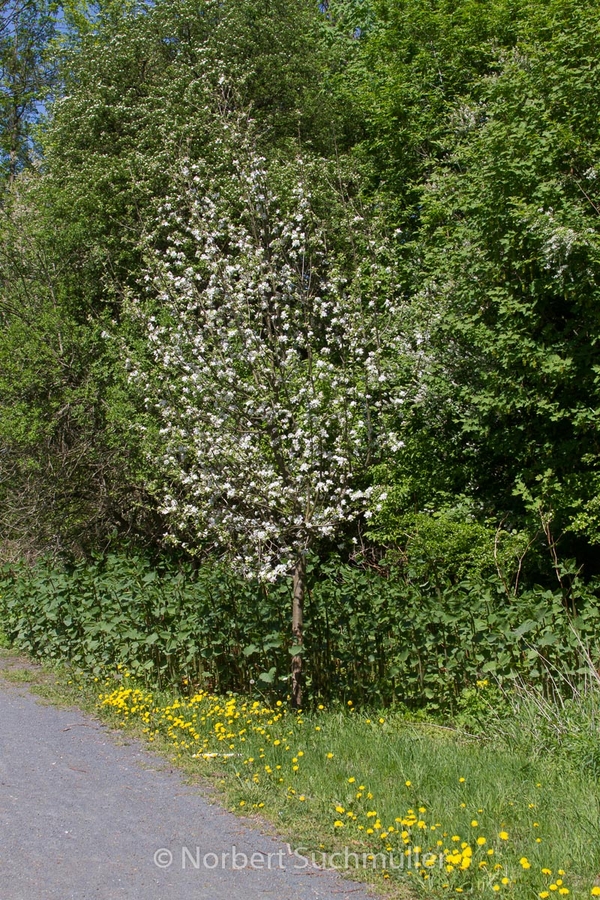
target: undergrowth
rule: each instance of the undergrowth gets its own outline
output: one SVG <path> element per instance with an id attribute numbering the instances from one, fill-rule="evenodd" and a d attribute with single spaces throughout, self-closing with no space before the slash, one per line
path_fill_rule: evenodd
<path id="1" fill-rule="evenodd" d="M 509 598 L 497 576 L 455 583 L 418 585 L 402 579 L 398 573 L 376 571 L 331 560 L 309 562 L 309 589 L 305 605 L 305 702 L 313 705 L 351 699 L 359 705 L 400 705 L 429 714 L 470 714 L 469 693 L 482 678 L 507 686 L 517 676 L 547 694 L 553 690 L 549 666 L 555 666 L 580 685 L 588 668 L 580 644 L 592 645 L 600 631 L 600 606 L 591 587 L 573 583 L 567 604 L 562 593 L 532 586 Z M 164 559 L 155 564 L 143 556 L 122 553 L 68 566 L 45 560 L 32 567 L 17 565 L 0 569 L 0 620 L 10 640 L 33 656 L 51 658 L 100 675 L 122 664 L 148 687 L 183 691 L 185 683 L 218 694 L 233 691 L 284 700 L 289 692 L 290 650 L 293 643 L 288 623 L 291 598 L 288 580 L 270 585 L 244 580 L 216 560 L 196 568 Z"/>
<path id="2" fill-rule="evenodd" d="M 532 754 L 533 720 L 521 718 L 527 695 L 516 691 L 501 717 L 495 718 L 491 706 L 485 736 L 427 721 L 411 721 L 403 711 L 359 711 L 351 701 L 343 706 L 295 714 L 280 701 L 273 704 L 233 694 L 218 696 L 202 691 L 185 696 L 148 690 L 123 670 L 116 677 L 95 681 L 97 710 L 119 727 L 136 729 L 152 745 L 169 748 L 178 763 L 194 773 L 219 773 L 228 801 L 240 813 L 264 817 L 288 838 L 306 865 L 328 865 L 349 870 L 354 877 L 384 880 L 388 885 L 440 897 L 458 893 L 519 898 L 566 896 L 581 898 L 600 893 L 593 883 L 600 866 L 600 848 L 596 840 L 600 819 L 600 784 L 575 751 L 584 745 L 540 741 Z M 482 681 L 478 687 L 480 704 L 495 703 L 495 687 Z M 578 696 L 570 701 L 583 723 L 588 705 L 598 698 Z M 83 690 L 89 690 L 89 677 L 82 674 L 77 679 Z M 556 717 L 563 706 L 555 704 Z"/>

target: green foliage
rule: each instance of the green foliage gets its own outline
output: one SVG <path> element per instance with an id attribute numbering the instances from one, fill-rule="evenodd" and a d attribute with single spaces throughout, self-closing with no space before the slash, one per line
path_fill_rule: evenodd
<path id="1" fill-rule="evenodd" d="M 401 702 L 414 709 L 466 711 L 469 690 L 482 678 L 510 684 L 517 675 L 543 691 L 551 691 L 555 668 L 579 684 L 589 671 L 581 644 L 593 647 L 600 621 L 600 610 L 596 595 L 576 583 L 571 596 L 577 615 L 568 612 L 562 594 L 536 588 L 508 598 L 498 577 L 427 587 L 330 560 L 327 564 L 309 566 L 309 593 L 305 609 L 306 641 L 304 650 L 308 698 L 350 698 L 362 704 Z M 119 663 L 151 684 L 197 684 L 221 691 L 288 691 L 289 654 L 298 652 L 287 636 L 289 586 L 285 581 L 267 586 L 236 578 L 227 567 L 210 561 L 193 570 L 185 564 L 152 566 L 147 558 L 131 555 L 110 555 L 91 564 L 80 563 L 66 570 L 43 562 L 33 569 L 22 566 L 5 569 L 0 586 L 0 610 L 6 633 L 14 644 L 35 656 L 66 661 L 93 673 L 114 672 Z"/>
<path id="2" fill-rule="evenodd" d="M 493 728 L 510 716 L 513 711 L 512 701 L 514 690 L 513 682 L 509 682 L 507 688 L 503 689 L 497 679 L 481 678 L 473 685 L 463 689 L 456 703 L 456 710 L 453 720 L 456 725 L 471 734 L 488 736 Z M 504 736 L 499 741 L 504 744 Z M 544 691 L 539 691 L 542 696 Z"/>
<path id="3" fill-rule="evenodd" d="M 494 528 L 478 521 L 470 510 L 467 498 L 457 498 L 453 507 L 425 513 L 406 511 L 406 496 L 401 485 L 393 485 L 389 488 L 380 490 L 376 505 L 377 509 L 366 535 L 370 540 L 386 549 L 386 562 L 399 568 L 404 577 L 411 582 L 428 582 L 440 586 L 449 581 L 456 583 L 467 577 L 485 578 L 497 573 L 508 593 L 518 586 L 518 576 L 531 542 L 525 533 L 510 531 L 502 527 Z"/>
<path id="4" fill-rule="evenodd" d="M 433 160 L 420 192 L 422 232 L 410 250 L 421 335 L 428 342 L 420 367 L 420 383 L 406 431 L 411 450 L 400 468 L 417 461 L 415 485 L 429 481 L 429 492 L 443 488 L 475 496 L 480 509 L 534 524 L 548 514 L 557 533 L 569 527 L 593 539 L 598 460 L 596 443 L 598 296 L 600 269 L 596 160 L 599 146 L 594 111 L 598 106 L 597 6 L 561 2 L 550 5 L 526 4 L 527 16 L 517 24 L 515 48 L 509 52 L 496 52 L 496 70 L 452 106 L 447 122 L 462 109 L 468 122 L 446 133 L 443 156 Z M 439 471 L 427 472 L 427 451 Z"/>
<path id="5" fill-rule="evenodd" d="M 207 566 L 193 578 L 189 567 L 181 570 L 164 565 L 156 570 L 142 557 L 110 555 L 92 564 L 78 563 L 69 571 L 41 563 L 35 570 L 15 572 L 4 583 L 2 602 L 9 616 L 7 629 L 21 648 L 35 655 L 57 660 L 68 659 L 75 665 L 96 672 L 107 671 L 122 663 L 138 675 L 160 684 L 164 682 L 178 683 L 184 677 L 202 682 L 205 675 L 216 688 L 224 690 L 247 681 L 265 655 L 280 643 L 281 619 L 268 619 L 272 612 L 261 601 L 261 588 L 237 580 L 220 566 Z M 251 612 L 241 629 L 235 625 L 241 604 Z M 248 652 L 253 637 L 258 644 Z"/>
<path id="6" fill-rule="evenodd" d="M 113 4 L 67 48 L 62 67 L 65 93 L 55 105 L 44 138 L 44 151 L 57 215 L 65 221 L 76 221 L 86 228 L 85 245 L 102 279 L 108 269 L 120 288 L 140 276 L 139 238 L 169 189 L 167 174 L 182 156 L 192 161 L 202 159 L 215 136 L 214 129 L 223 115 L 251 109 L 265 154 L 293 156 L 298 143 L 332 155 L 336 147 L 347 142 L 345 131 L 351 128 L 352 111 L 339 105 L 327 82 L 344 64 L 344 49 L 325 39 L 323 18 L 311 0 L 229 0 L 225 3 L 185 0 L 179 3 L 159 2 L 142 11 Z M 209 161 L 219 169 L 218 148 Z M 100 289 L 99 303 L 110 299 Z"/>
<path id="7" fill-rule="evenodd" d="M 90 272 L 73 246 L 73 231 L 54 220 L 52 207 L 37 177 L 27 174 L 8 192 L 0 217 L 0 510 L 1 556 L 10 558 L 47 552 L 87 553 L 95 545 L 106 544 L 114 530 L 133 529 L 139 535 L 154 529 L 140 475 L 144 470 L 142 454 L 131 427 L 131 401 L 124 391 L 118 348 L 102 337 L 103 322 L 92 319 L 85 287 Z"/>
<path id="8" fill-rule="evenodd" d="M 375 3 L 377 14 L 376 24 L 368 34 L 361 60 L 365 70 L 359 76 L 358 92 L 365 105 L 368 123 L 367 144 L 376 157 L 378 171 L 386 190 L 411 200 L 411 190 L 420 179 L 431 155 L 437 155 L 449 129 L 449 112 L 456 99 L 469 93 L 478 80 L 493 72 L 500 47 L 512 44 L 514 40 L 514 20 L 509 4 L 503 0 L 486 4 L 485 15 L 481 15 L 479 3 L 391 1 Z"/>
<path id="9" fill-rule="evenodd" d="M 0 9 L 0 182 L 14 182 L 16 175 L 34 160 L 33 141 L 39 104 L 46 98 L 54 79 L 53 67 L 48 49 L 56 27 L 55 11 L 53 4 L 40 0 L 3 0 Z"/>

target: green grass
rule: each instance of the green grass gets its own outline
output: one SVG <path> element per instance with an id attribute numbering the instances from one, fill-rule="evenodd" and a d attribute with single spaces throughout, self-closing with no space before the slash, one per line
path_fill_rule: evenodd
<path id="1" fill-rule="evenodd" d="M 25 684 L 29 685 L 38 681 L 39 677 L 36 670 L 29 667 L 20 668 L 16 666 L 12 666 L 2 671 L 2 677 L 7 681 L 18 684 Z"/>
<path id="2" fill-rule="evenodd" d="M 577 725 L 592 742 L 597 733 L 588 695 L 572 700 L 569 721 L 562 724 L 564 741 L 549 742 L 535 715 L 541 701 L 522 695 L 515 700 L 515 711 L 495 720 L 491 709 L 486 735 L 474 738 L 454 729 L 407 721 L 400 713 L 366 713 L 349 708 L 317 711 L 299 715 L 278 707 L 271 710 L 246 698 L 203 696 L 196 702 L 139 689 L 125 673 L 113 681 L 95 681 L 83 675 L 68 679 L 64 675 L 44 692 L 96 710 L 110 723 L 144 739 L 161 752 L 169 754 L 189 774 L 210 781 L 228 806 L 278 834 L 309 858 L 347 849 L 359 854 L 357 870 L 352 856 L 349 875 L 377 883 L 389 895 L 399 897 L 422 893 L 441 898 L 461 893 L 482 897 L 535 898 L 541 895 L 588 898 L 600 866 L 600 787 L 593 768 L 582 766 L 577 747 L 589 753 L 590 742 L 568 743 Z M 446 853 L 442 869 L 435 863 L 425 879 L 414 866 L 416 848 Z M 398 871 L 382 870 L 382 857 L 375 858 L 375 872 L 368 857 L 385 851 L 387 865 L 410 846 L 413 868 Z M 447 857 L 458 848 L 473 854 L 467 869 L 457 862 L 449 872 Z M 559 704 L 544 701 L 553 726 L 566 715 Z M 203 753 L 219 754 L 205 760 Z M 334 861 L 343 867 L 343 855 Z"/>
<path id="3" fill-rule="evenodd" d="M 377 877 L 399 885 L 418 885 L 418 890 L 442 896 L 464 891 L 483 896 L 535 897 L 541 892 L 587 897 L 600 865 L 600 848 L 596 840 L 600 818 L 600 791 L 597 781 L 558 748 L 532 755 L 525 728 L 521 748 L 514 739 L 509 745 L 495 724 L 495 738 L 473 738 L 454 730 L 408 722 L 399 714 L 365 714 L 349 708 L 298 715 L 281 709 L 270 710 L 243 698 L 203 698 L 195 705 L 182 699 L 174 709 L 172 696 L 133 695 L 127 679 L 104 686 L 107 691 L 117 688 L 106 710 L 122 726 L 133 720 L 146 729 L 147 740 L 166 739 L 187 769 L 223 774 L 223 787 L 232 808 L 273 821 L 293 842 L 319 854 L 343 848 L 369 854 L 384 853 L 398 864 L 401 851 L 411 848 L 413 862 L 416 847 L 447 855 L 460 847 L 473 853 L 468 869 L 455 862 L 452 872 L 435 864 L 424 879 L 416 869 L 400 873 L 380 870 Z M 206 752 L 220 754 L 207 760 L 195 756 Z M 502 719 L 504 730 L 511 716 Z"/>

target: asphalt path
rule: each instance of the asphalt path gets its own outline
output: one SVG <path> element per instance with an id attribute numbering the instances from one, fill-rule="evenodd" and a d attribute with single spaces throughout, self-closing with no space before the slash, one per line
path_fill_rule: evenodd
<path id="1" fill-rule="evenodd" d="M 365 888 L 332 872 L 316 868 L 289 851 L 287 846 L 249 826 L 211 801 L 201 787 L 188 785 L 167 763 L 135 741 L 126 742 L 97 720 L 78 711 L 44 704 L 24 687 L 0 680 L 0 900 L 258 900 L 264 898 L 291 900 L 374 900 Z"/>

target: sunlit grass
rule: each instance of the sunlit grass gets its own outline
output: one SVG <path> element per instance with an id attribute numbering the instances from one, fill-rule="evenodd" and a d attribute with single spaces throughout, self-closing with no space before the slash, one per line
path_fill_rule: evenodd
<path id="1" fill-rule="evenodd" d="M 436 896 L 464 893 L 518 897 L 557 896 L 589 897 L 600 862 L 597 838 L 600 819 L 600 793 L 597 780 L 553 752 L 533 758 L 527 748 L 503 745 L 502 739 L 470 738 L 451 729 L 407 722 L 400 714 L 367 714 L 348 708 L 300 714 L 236 696 L 216 697 L 202 691 L 187 699 L 155 695 L 135 686 L 125 672 L 120 681 L 106 682 L 98 703 L 121 725 L 140 725 L 150 743 L 167 741 L 179 760 L 204 772 L 211 767 L 225 774 L 225 788 L 232 805 L 242 812 L 260 815 L 276 823 L 308 856 L 345 848 L 366 855 L 366 868 L 376 867 L 380 879 L 406 884 Z"/>
<path id="2" fill-rule="evenodd" d="M 45 685 L 53 702 L 67 700 L 98 711 L 112 723 L 140 735 L 161 752 L 167 751 L 186 771 L 205 776 L 215 774 L 223 797 L 240 813 L 259 818 L 263 827 L 271 825 L 307 858 L 328 864 L 330 852 L 341 851 L 334 864 L 343 866 L 344 850 L 359 854 L 358 869 L 350 856 L 350 875 L 382 882 L 394 896 L 406 896 L 408 891 L 442 897 L 463 893 L 479 897 L 496 895 L 544 900 L 555 895 L 581 898 L 600 895 L 593 883 L 600 869 L 600 788 L 595 767 L 588 763 L 598 751 L 598 695 L 595 687 L 566 701 L 545 699 L 523 687 L 512 695 L 513 710 L 495 718 L 492 708 L 481 737 L 426 722 L 410 722 L 400 711 L 366 712 L 351 705 L 296 714 L 285 707 L 239 696 L 217 697 L 203 691 L 188 697 L 146 691 L 123 669 L 114 678 L 94 679 L 86 674 L 59 676 L 57 685 Z M 9 681 L 37 682 L 35 673 L 18 666 Z M 477 709 L 484 708 L 486 693 L 495 703 L 498 694 L 483 681 Z"/>

